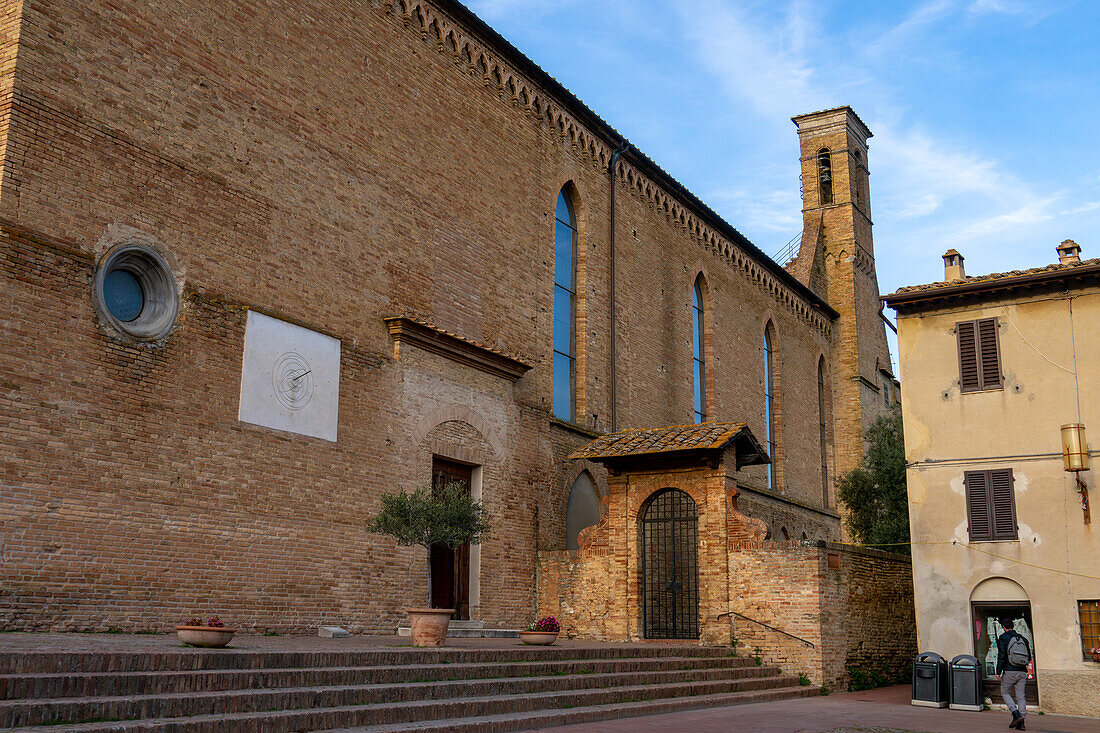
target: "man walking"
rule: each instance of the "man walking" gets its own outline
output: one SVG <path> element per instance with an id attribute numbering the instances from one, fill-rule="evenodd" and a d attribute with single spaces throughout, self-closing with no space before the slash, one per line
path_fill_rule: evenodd
<path id="1" fill-rule="evenodd" d="M 1026 639 L 1014 630 L 1014 620 L 1001 618 L 1000 623 L 1005 630 L 997 640 L 998 651 L 997 672 L 1000 677 L 1001 694 L 1013 716 L 1009 728 L 1026 730 L 1025 721 L 1026 717 L 1025 686 L 1027 678 L 1027 668 L 1032 658 L 1030 647 Z"/>

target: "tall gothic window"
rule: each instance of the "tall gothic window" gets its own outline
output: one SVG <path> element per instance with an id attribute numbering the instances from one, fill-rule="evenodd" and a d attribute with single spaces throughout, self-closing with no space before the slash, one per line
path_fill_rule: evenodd
<path id="1" fill-rule="evenodd" d="M 819 185 L 821 205 L 831 204 L 833 201 L 833 191 L 832 180 L 831 159 L 830 152 L 827 148 L 823 148 L 818 153 L 817 159 L 818 161 Z"/>
<path id="2" fill-rule="evenodd" d="M 575 388 L 575 360 L 576 252 L 577 230 L 573 208 L 567 193 L 568 185 L 559 192 L 556 206 L 553 334 L 553 413 L 556 417 L 570 422 L 574 422 Z"/>
<path id="3" fill-rule="evenodd" d="M 828 466 L 826 392 L 825 359 L 820 357 L 818 367 L 818 397 L 819 419 L 819 436 L 823 506 L 827 508 L 829 504 L 828 479 Z"/>
<path id="4" fill-rule="evenodd" d="M 693 348 L 694 390 L 694 422 L 699 423 L 706 422 L 706 378 L 703 291 L 705 282 L 701 273 L 694 282 L 692 297 L 692 326 Z"/>
<path id="5" fill-rule="evenodd" d="M 766 449 L 771 460 L 768 471 L 768 488 L 774 490 L 777 485 L 777 467 L 778 461 L 776 453 L 776 423 L 774 371 L 774 328 L 769 321 L 765 329 L 764 338 L 765 351 L 764 370 L 764 388 L 766 432 Z"/>

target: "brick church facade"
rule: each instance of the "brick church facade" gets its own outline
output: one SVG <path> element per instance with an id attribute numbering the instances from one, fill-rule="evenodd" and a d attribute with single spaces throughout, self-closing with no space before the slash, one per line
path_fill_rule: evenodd
<path id="1" fill-rule="evenodd" d="M 0 234 L 4 312 L 0 334 L 0 431 L 2 465 L 0 626 L 6 629 L 150 629 L 215 612 L 246 628 L 300 631 L 335 622 L 363 633 L 393 633 L 408 606 L 428 602 L 428 557 L 364 531 L 383 491 L 427 485 L 438 472 L 455 471 L 493 514 L 495 533 L 462 557 L 461 614 L 503 628 L 526 623 L 536 605 L 539 552 L 568 552 L 606 513 L 615 478 L 604 462 L 571 456 L 608 432 L 706 422 L 742 423 L 771 460 L 731 470 L 732 490 L 720 499 L 753 521 L 743 540 L 838 540 L 842 533 L 832 479 L 861 459 L 863 430 L 896 394 L 877 297 L 867 181 L 867 128 L 848 107 L 796 117 L 803 169 L 805 230 L 799 255 L 784 267 L 775 263 L 565 89 L 457 2 L 441 0 L 229 4 L 4 0 L 2 20 Z M 281 338 L 304 344 L 263 361 Z M 571 244 L 572 260 L 562 267 L 562 236 Z"/>

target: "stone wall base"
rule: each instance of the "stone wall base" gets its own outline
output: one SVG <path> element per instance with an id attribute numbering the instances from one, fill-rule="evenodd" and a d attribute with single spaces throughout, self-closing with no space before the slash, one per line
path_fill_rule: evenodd
<path id="1" fill-rule="evenodd" d="M 1045 712 L 1055 714 L 1090 716 L 1100 716 L 1100 669 L 1072 670 L 1049 670 L 1039 669 L 1037 673 L 1041 709 Z M 994 698 L 993 703 L 1002 702 Z"/>

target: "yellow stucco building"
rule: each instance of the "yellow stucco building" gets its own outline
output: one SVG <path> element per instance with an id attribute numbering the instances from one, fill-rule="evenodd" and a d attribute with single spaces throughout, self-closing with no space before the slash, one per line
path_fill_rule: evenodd
<path id="1" fill-rule="evenodd" d="M 966 277 L 962 256 L 953 250 L 946 253 L 944 281 L 902 288 L 883 298 L 897 313 L 911 535 L 919 648 L 948 657 L 972 653 L 985 663 L 987 697 L 1000 704 L 992 679 L 1000 617 L 1011 617 L 1035 649 L 1034 678 L 1028 682 L 1028 697 L 1049 712 L 1100 716 L 1100 666 L 1087 650 L 1100 646 L 1100 517 L 1090 524 L 1086 491 L 1095 488 L 1096 471 L 1066 472 L 1063 460 L 1061 426 L 1076 423 L 1100 437 L 1100 338 L 1100 259 L 1080 260 L 1080 248 L 1069 239 L 1057 248 L 1060 262 L 1039 269 Z"/>

